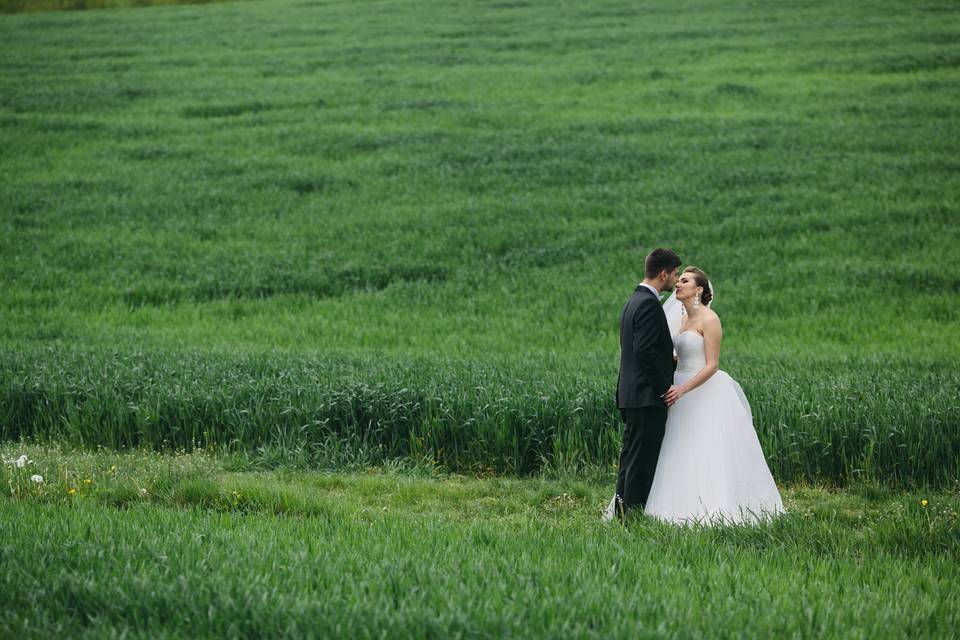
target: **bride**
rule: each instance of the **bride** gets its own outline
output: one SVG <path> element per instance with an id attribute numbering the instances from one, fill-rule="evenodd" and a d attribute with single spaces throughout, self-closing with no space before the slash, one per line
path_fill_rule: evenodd
<path id="1" fill-rule="evenodd" d="M 663 399 L 669 408 L 662 445 L 652 486 L 645 508 L 646 513 L 664 521 L 679 523 L 742 523 L 755 522 L 783 512 L 782 501 L 766 462 L 754 429 L 750 407 L 739 384 L 718 367 L 722 330 L 719 317 L 709 307 L 713 297 L 712 287 L 704 271 L 691 266 L 680 276 L 674 294 L 664 305 L 678 359 L 674 382 Z M 613 505 L 611 501 L 604 519 L 613 519 Z"/>

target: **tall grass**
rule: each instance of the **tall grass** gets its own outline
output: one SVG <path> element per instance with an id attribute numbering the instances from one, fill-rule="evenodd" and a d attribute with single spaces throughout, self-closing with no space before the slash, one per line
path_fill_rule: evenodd
<path id="1" fill-rule="evenodd" d="M 763 444 L 777 478 L 872 479 L 897 484 L 948 483 L 958 472 L 956 292 L 960 291 L 960 183 L 957 179 L 960 127 L 956 3 L 939 1 L 842 3 L 654 2 L 310 2 L 280 0 L 116 11 L 11 15 L 0 20 L 0 436 L 116 446 L 189 447 L 195 442 L 323 466 L 399 456 L 426 458 L 448 469 L 529 473 L 551 465 L 568 468 L 615 462 L 618 424 L 612 399 L 618 311 L 638 279 L 644 251 L 667 244 L 712 275 L 725 332 L 722 366 L 745 385 Z"/>
<path id="2" fill-rule="evenodd" d="M 221 353 L 50 348 L 4 352 L 0 374 L 0 438 L 123 448 L 190 449 L 197 446 L 257 454 L 265 460 L 331 467 L 353 460 L 361 464 L 379 464 L 398 457 L 411 458 L 453 471 L 533 474 L 546 468 L 572 470 L 611 465 L 618 459 L 620 422 L 611 399 L 615 371 L 601 378 L 539 360 L 471 362 L 421 359 L 400 363 L 348 355 Z M 956 390 L 960 377 L 954 367 L 934 365 L 917 372 L 912 362 L 850 360 L 824 377 L 825 362 L 812 359 L 779 362 L 743 358 L 734 367 L 752 403 L 757 430 L 772 469 L 778 480 L 872 481 L 893 485 L 952 485 L 960 475 L 960 439 L 952 427 L 960 421 Z M 897 388 L 898 395 L 876 392 Z"/>

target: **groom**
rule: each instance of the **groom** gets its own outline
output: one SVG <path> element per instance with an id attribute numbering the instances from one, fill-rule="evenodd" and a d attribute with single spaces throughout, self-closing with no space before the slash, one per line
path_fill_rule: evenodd
<path id="1" fill-rule="evenodd" d="M 616 398 L 625 425 L 615 497 L 616 516 L 622 520 L 626 512 L 635 507 L 644 508 L 651 488 L 663 437 L 667 411 L 663 396 L 671 386 L 674 368 L 673 345 L 667 320 L 660 303 L 660 292 L 672 291 L 678 279 L 678 268 L 682 261 L 671 249 L 657 248 L 645 258 L 645 277 L 623 309 L 620 322 L 621 363 Z"/>

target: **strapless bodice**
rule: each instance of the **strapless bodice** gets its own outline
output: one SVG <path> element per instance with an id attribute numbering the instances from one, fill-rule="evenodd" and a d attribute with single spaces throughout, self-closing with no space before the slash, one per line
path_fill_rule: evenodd
<path id="1" fill-rule="evenodd" d="M 674 347 L 678 357 L 677 372 L 680 372 L 692 374 L 697 372 L 704 367 L 706 363 L 703 337 L 695 331 L 684 331 L 674 336 Z"/>

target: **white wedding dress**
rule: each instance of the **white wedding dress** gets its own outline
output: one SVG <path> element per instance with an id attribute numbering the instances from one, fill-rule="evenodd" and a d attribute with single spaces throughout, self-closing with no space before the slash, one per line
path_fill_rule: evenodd
<path id="1" fill-rule="evenodd" d="M 655 476 L 645 508 L 646 514 L 673 523 L 738 524 L 756 522 L 783 512 L 782 500 L 765 460 L 753 423 L 750 406 L 739 384 L 723 371 L 718 371 L 703 384 L 686 394 L 669 409 Z M 684 331 L 673 338 L 678 361 L 673 384 L 682 384 L 696 374 L 706 363 L 703 337 L 694 331 Z M 610 521 L 614 515 L 612 500 L 603 518 Z"/>

